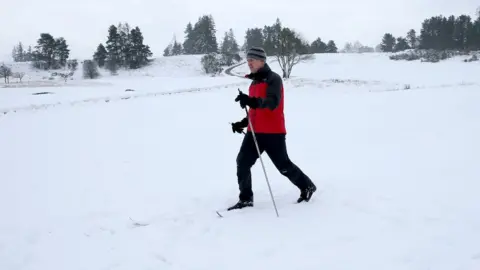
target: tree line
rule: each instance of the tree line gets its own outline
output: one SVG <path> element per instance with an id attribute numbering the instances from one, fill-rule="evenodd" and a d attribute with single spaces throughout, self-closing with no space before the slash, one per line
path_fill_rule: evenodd
<path id="1" fill-rule="evenodd" d="M 480 50 L 480 7 L 477 11 L 476 18 L 463 14 L 456 17 L 453 14 L 448 17 L 441 15 L 429 17 L 422 22 L 419 34 L 413 29 L 409 29 L 405 37 L 400 36 L 395 38 L 391 33 L 385 33 L 380 44 L 381 50 L 385 52 L 396 52 L 409 49 L 444 50 L 471 51 Z"/>
<path id="2" fill-rule="evenodd" d="M 333 40 L 324 41 L 319 37 L 311 42 L 307 41 L 300 33 L 288 27 L 284 27 L 278 18 L 273 24 L 247 29 L 243 37 L 243 46 L 239 45 L 232 29 L 227 30 L 221 39 L 217 40 L 216 31 L 216 25 L 212 15 L 204 15 L 199 17 L 195 24 L 188 22 L 184 31 L 185 36 L 182 42 L 177 40 L 175 36 L 172 41 L 164 50 L 163 55 L 168 56 L 187 54 L 217 54 L 221 56 L 220 60 L 211 59 L 223 65 L 229 65 L 240 60 L 239 51 L 245 51 L 254 46 L 260 46 L 264 48 L 268 56 L 276 58 L 282 67 L 284 78 L 289 78 L 292 67 L 298 62 L 311 58 L 311 54 L 324 53 L 338 53 L 338 48 Z M 405 36 L 394 37 L 391 33 L 385 33 L 381 43 L 376 47 L 385 52 L 394 52 L 411 49 L 456 50 L 465 51 L 480 50 L 480 8 L 474 18 L 468 15 L 452 16 L 434 16 L 423 21 L 419 34 L 414 29 L 410 29 Z M 87 62 L 89 68 L 103 67 L 110 70 L 112 74 L 116 74 L 119 68 L 134 69 L 141 68 L 149 64 L 152 53 L 149 46 L 145 44 L 142 32 L 139 27 L 131 28 L 127 22 L 109 26 L 105 43 L 100 43 L 92 56 L 92 62 Z M 59 69 L 76 65 L 70 59 L 70 50 L 66 40 L 62 37 L 55 37 L 48 33 L 41 33 L 36 45 L 26 47 L 20 42 L 13 47 L 12 56 L 15 62 L 32 62 L 33 67 L 40 69 Z M 361 45 L 358 41 L 354 44 L 347 43 L 343 52 L 372 52 L 373 48 Z"/>
<path id="3" fill-rule="evenodd" d="M 111 71 L 112 74 L 116 74 L 119 68 L 136 69 L 146 66 L 151 60 L 152 53 L 149 46 L 144 44 L 144 37 L 139 27 L 131 28 L 128 23 L 119 23 L 118 26 L 112 25 L 108 28 L 108 33 L 105 44 L 99 44 L 96 51 L 92 54 L 93 60 L 85 60 L 85 64 L 84 69 L 96 69 L 99 67 L 103 67 Z M 74 70 L 78 64 L 76 59 L 69 60 L 70 54 L 70 50 L 66 40 L 62 37 L 54 38 L 50 33 L 41 33 L 36 45 L 34 47 L 30 46 L 26 50 L 24 45 L 20 42 L 14 46 L 12 53 L 12 57 L 15 62 L 32 62 L 32 67 L 39 69 L 52 70 L 66 68 Z M 98 71 L 89 71 L 88 74 L 94 77 L 99 75 Z"/>
<path id="4" fill-rule="evenodd" d="M 214 65 L 231 65 L 235 60 L 239 61 L 239 51 L 245 51 L 254 46 L 259 46 L 264 48 L 268 56 L 271 56 L 277 59 L 283 71 L 283 77 L 288 78 L 294 65 L 303 60 L 311 59 L 312 54 L 321 53 L 337 53 L 338 49 L 334 41 L 329 39 L 326 43 L 320 38 L 316 38 L 313 42 L 309 42 L 298 32 L 290 28 L 283 26 L 278 17 L 273 25 L 266 25 L 262 28 L 250 28 L 246 30 L 243 45 L 239 46 L 232 29 L 225 32 L 219 43 L 216 36 L 216 25 L 212 15 L 204 15 L 198 18 L 195 24 L 188 22 L 184 31 L 184 42 L 179 42 L 175 36 L 170 44 L 164 49 L 164 56 L 171 56 L 185 54 L 207 54 L 201 62 L 205 65 L 204 70 L 208 73 L 215 73 L 222 70 Z M 213 55 L 220 55 L 219 60 Z"/>
<path id="5" fill-rule="evenodd" d="M 334 53 L 338 52 L 338 48 L 333 40 L 328 40 L 326 43 L 319 37 L 310 43 L 300 36 L 301 35 L 291 29 L 283 27 L 279 17 L 273 25 L 266 25 L 262 28 L 257 27 L 247 29 L 245 33 L 243 45 L 239 46 L 232 29 L 225 32 L 221 42 L 217 42 L 216 31 L 216 25 L 211 15 L 202 15 L 194 25 L 190 22 L 188 22 L 184 31 L 185 36 L 183 42 L 180 42 L 174 37 L 171 43 L 164 49 L 164 56 L 169 56 L 185 54 L 204 54 L 213 53 L 232 54 L 237 53 L 242 50 L 245 51 L 254 46 L 259 46 L 264 48 L 267 54 L 273 55 L 277 52 L 276 48 L 280 42 L 281 37 L 285 38 L 290 35 L 292 40 L 283 40 L 298 44 L 296 49 L 301 53 Z"/>
<path id="6" fill-rule="evenodd" d="M 128 23 L 119 23 L 118 26 L 112 25 L 108 28 L 108 33 L 105 45 L 101 43 L 97 46 L 97 50 L 93 55 L 93 60 L 97 63 L 99 67 L 104 67 L 109 70 L 112 74 L 116 74 L 118 69 L 121 67 L 128 69 L 139 69 L 149 64 L 152 53 L 149 45 L 144 45 L 144 38 L 140 28 L 139 27 L 131 28 Z"/>
<path id="7" fill-rule="evenodd" d="M 338 48 L 333 40 L 324 41 L 319 37 L 310 43 L 296 31 L 282 25 L 279 18 L 273 25 L 266 25 L 262 28 L 250 28 L 246 30 L 243 45 L 239 45 L 232 29 L 225 32 L 223 38 L 218 42 L 216 34 L 216 24 L 212 15 L 204 15 L 199 17 L 195 24 L 188 22 L 184 31 L 185 36 L 183 42 L 179 42 L 174 36 L 173 41 L 164 49 L 163 56 L 168 56 L 184 54 L 219 54 L 221 59 L 215 59 L 214 64 L 229 65 L 241 60 L 238 52 L 244 51 L 253 46 L 260 46 L 264 48 L 268 56 L 276 58 L 282 66 L 285 79 L 289 77 L 293 66 L 299 62 L 308 59 L 313 53 L 338 53 Z M 128 23 L 120 23 L 116 25 L 110 25 L 105 43 L 100 43 L 93 54 L 92 59 L 85 64 L 87 70 L 102 67 L 110 70 L 112 74 L 117 74 L 118 68 L 137 69 L 149 64 L 152 53 L 149 46 L 144 44 L 144 37 L 139 27 L 131 28 Z M 25 49 L 22 43 L 17 44 L 12 52 L 14 61 L 31 61 L 34 67 L 47 70 L 65 68 L 68 64 L 70 50 L 66 40 L 62 37 L 54 38 L 50 33 L 41 33 L 36 46 Z M 92 76 L 99 72 L 86 72 Z"/>
<path id="8" fill-rule="evenodd" d="M 33 51 L 31 45 L 26 51 L 23 45 L 20 41 L 14 48 L 12 52 L 12 56 L 15 62 L 24 62 L 31 61 L 34 68 L 49 70 L 47 69 L 59 69 L 65 67 L 70 54 L 70 50 L 66 40 L 62 37 L 54 38 L 50 33 L 41 33 L 36 45 Z"/>

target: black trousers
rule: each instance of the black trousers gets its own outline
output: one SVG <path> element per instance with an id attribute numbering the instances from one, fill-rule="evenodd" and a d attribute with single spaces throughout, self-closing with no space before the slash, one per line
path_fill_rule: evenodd
<path id="1" fill-rule="evenodd" d="M 302 172 L 300 168 L 291 161 L 288 155 L 286 145 L 286 134 L 269 134 L 255 133 L 256 138 L 260 149 L 260 153 L 266 152 L 272 162 L 282 175 L 286 176 L 291 182 L 301 190 L 313 185 L 312 181 L 306 174 Z M 259 157 L 252 134 L 251 132 L 247 132 L 241 146 L 236 160 L 237 166 L 237 176 L 240 193 L 239 198 L 241 200 L 253 200 L 251 168 Z"/>

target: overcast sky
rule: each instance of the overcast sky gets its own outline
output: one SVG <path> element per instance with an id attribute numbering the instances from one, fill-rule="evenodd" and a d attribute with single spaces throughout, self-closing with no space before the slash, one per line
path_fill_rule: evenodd
<path id="1" fill-rule="evenodd" d="M 418 32 L 424 19 L 437 15 L 455 15 L 466 14 L 474 16 L 476 8 L 480 5 L 479 0 L 403 0 L 403 6 L 399 5 L 400 1 L 370 0 L 316 0 L 242 0 L 238 1 L 218 0 L 43 0 L 17 0 L 15 1 L 2 1 L 0 12 L 0 60 L 10 56 L 13 46 L 20 41 L 27 45 L 35 45 L 40 33 L 47 32 L 56 37 L 64 37 L 70 46 L 72 58 L 91 58 L 98 44 L 106 41 L 108 27 L 112 24 L 116 25 L 120 22 L 127 22 L 132 26 L 139 26 L 143 32 L 146 44 L 150 45 L 155 56 L 161 56 L 164 49 L 176 34 L 178 40 L 183 42 L 185 25 L 190 21 L 194 24 L 202 14 L 212 14 L 217 27 L 217 40 L 220 41 L 225 31 L 232 28 L 239 44 L 243 44 L 246 28 L 262 27 L 266 24 L 271 25 L 278 16 L 284 25 L 299 30 L 310 42 L 319 36 L 325 41 L 333 39 L 339 48 L 343 48 L 345 42 L 358 40 L 365 45 L 375 46 L 380 43 L 383 33 L 389 32 L 396 36 L 406 34 L 409 29 L 414 28 Z"/>

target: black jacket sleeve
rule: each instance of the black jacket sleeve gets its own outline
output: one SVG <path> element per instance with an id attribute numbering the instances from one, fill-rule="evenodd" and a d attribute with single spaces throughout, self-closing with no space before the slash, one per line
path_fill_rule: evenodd
<path id="1" fill-rule="evenodd" d="M 276 73 L 272 73 L 267 79 L 267 83 L 266 98 L 262 98 L 258 99 L 257 109 L 258 108 L 269 108 L 270 110 L 274 110 L 279 104 L 281 97 L 282 80 L 280 76 Z"/>

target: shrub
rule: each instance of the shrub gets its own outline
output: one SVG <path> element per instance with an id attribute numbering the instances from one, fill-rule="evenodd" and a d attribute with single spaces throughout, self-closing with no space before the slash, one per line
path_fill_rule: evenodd
<path id="1" fill-rule="evenodd" d="M 211 74 L 213 75 L 221 73 L 223 70 L 221 60 L 219 59 L 219 55 L 216 53 L 211 53 L 207 54 L 201 58 L 202 67 L 205 73 L 207 74 Z"/>
<path id="2" fill-rule="evenodd" d="M 98 69 L 98 66 L 96 62 L 92 60 L 85 60 L 83 63 L 83 77 L 85 78 L 94 79 L 100 76 Z"/>

